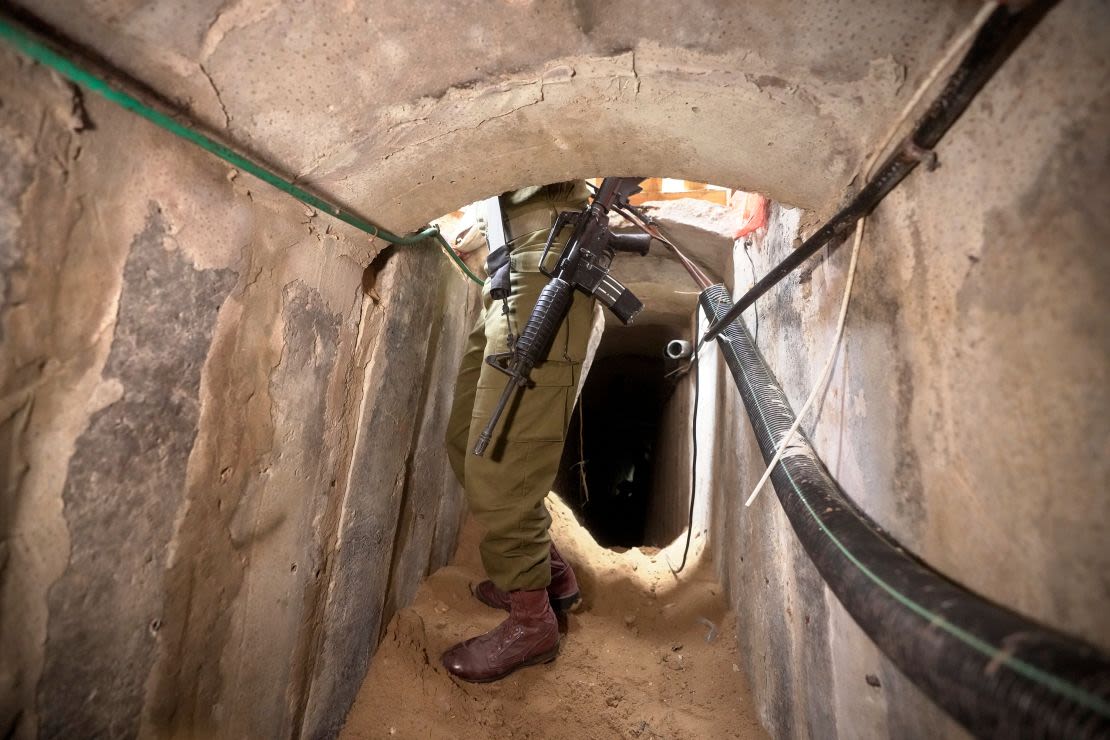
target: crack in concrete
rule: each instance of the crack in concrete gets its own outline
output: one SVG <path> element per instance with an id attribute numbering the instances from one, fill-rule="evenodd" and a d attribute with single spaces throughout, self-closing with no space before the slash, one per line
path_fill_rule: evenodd
<path id="1" fill-rule="evenodd" d="M 441 133 L 404 145 L 382 156 L 383 162 L 413 147 L 418 147 L 462 131 L 479 129 L 488 122 L 509 116 L 523 109 L 545 102 L 545 88 L 549 85 L 565 84 L 577 75 L 575 69 L 567 64 L 554 67 L 549 67 L 536 79 L 526 84 L 537 88 L 538 95 L 531 101 L 511 108 L 504 112 L 484 117 L 474 125 L 458 126 Z M 616 82 L 619 90 L 623 92 L 625 83 L 629 81 L 633 82 L 633 95 L 639 95 L 642 81 L 636 67 L 636 56 L 634 50 L 627 53 L 629 68 L 627 74 L 616 74 L 611 80 Z M 417 118 L 394 122 L 387 127 L 386 133 L 428 122 L 433 116 L 426 115 Z M 509 83 L 502 91 L 518 87 L 520 83 Z M 441 101 L 453 91 L 449 90 L 436 100 Z M 459 90 L 464 88 L 456 87 L 452 90 Z"/>
<path id="2" fill-rule="evenodd" d="M 544 90 L 545 84 L 542 77 L 533 83 L 538 86 L 538 97 L 528 102 L 510 109 L 502 113 L 485 117 L 478 121 L 475 125 L 455 127 L 447 131 L 403 146 L 387 154 L 382 158 L 383 162 L 404 151 L 416 147 L 420 147 L 426 144 L 465 130 L 477 130 L 490 121 L 509 116 L 521 110 L 544 102 Z M 393 126 L 396 128 L 408 122 L 403 122 Z M 427 118 L 417 119 L 413 123 L 426 119 Z"/>
<path id="3" fill-rule="evenodd" d="M 200 70 L 207 80 L 214 94 L 222 112 L 224 119 L 224 128 L 230 131 L 231 121 L 230 116 L 219 89 L 204 63 L 197 64 Z"/>

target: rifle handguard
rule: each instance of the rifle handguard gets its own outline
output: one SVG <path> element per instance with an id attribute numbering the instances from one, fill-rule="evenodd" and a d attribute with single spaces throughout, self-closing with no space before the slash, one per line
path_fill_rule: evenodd
<path id="1" fill-rule="evenodd" d="M 554 278 L 542 289 L 534 308 L 513 349 L 518 372 L 527 378 L 533 366 L 545 357 L 561 324 L 569 312 L 574 290 L 571 284 L 559 278 Z"/>

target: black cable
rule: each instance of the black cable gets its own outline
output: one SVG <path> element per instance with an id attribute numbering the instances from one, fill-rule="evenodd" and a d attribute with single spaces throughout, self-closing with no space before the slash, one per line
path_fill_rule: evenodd
<path id="1" fill-rule="evenodd" d="M 696 496 L 697 429 L 697 418 L 699 394 L 698 368 L 697 368 L 699 344 L 695 344 L 690 365 L 693 372 L 693 383 L 694 387 L 693 400 L 693 412 L 691 442 L 691 477 L 687 535 L 680 566 L 673 571 L 676 575 L 683 570 L 687 562 L 688 553 L 691 544 L 694 521 L 694 508 Z M 700 306 L 695 309 L 695 329 L 701 329 L 698 320 L 700 316 Z"/>
<path id="2" fill-rule="evenodd" d="M 773 469 L 770 481 L 800 544 L 833 595 L 871 641 L 923 693 L 978 737 L 1037 737 L 1110 738 L 1110 657 L 1080 640 L 1049 629 L 961 587 L 910 553 L 853 503 L 816 454 L 804 434 L 799 433 L 797 454 L 786 455 Z M 796 421 L 791 405 L 742 321 L 736 321 L 718 341 L 718 350 L 738 389 L 764 461 L 771 462 L 782 434 Z M 733 304 L 726 286 L 718 284 L 703 292 L 698 301 L 710 320 L 722 318 Z"/>
<path id="3" fill-rule="evenodd" d="M 937 163 L 932 150 L 975 98 L 977 94 L 1014 50 L 1058 0 L 1031 0 L 1024 3 L 1000 4 L 979 32 L 963 59 L 950 76 L 944 88 L 912 130 L 886 159 L 875 175 L 846 206 L 771 270 L 739 299 L 728 312 L 713 321 L 703 338 L 707 340 L 714 339 L 759 297 L 776 285 L 834 238 L 848 235 L 857 221 L 871 212 L 922 161 L 931 169 Z"/>

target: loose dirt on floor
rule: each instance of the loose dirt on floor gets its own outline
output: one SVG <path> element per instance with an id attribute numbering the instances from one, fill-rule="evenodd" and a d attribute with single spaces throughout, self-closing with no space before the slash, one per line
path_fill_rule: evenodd
<path id="1" fill-rule="evenodd" d="M 548 504 L 554 518 L 552 533 L 562 552 L 576 569 L 584 602 L 566 621 L 561 653 L 553 663 L 521 670 L 497 683 L 477 685 L 454 680 L 440 665 L 440 654 L 454 643 L 494 627 L 505 615 L 476 602 L 468 588 L 484 576 L 477 552 L 478 530 L 472 521 L 465 526 L 454 562 L 431 575 L 421 588 L 412 607 L 401 610 L 391 622 L 341 734 L 347 740 L 366 738 L 633 738 L 639 740 L 702 738 L 764 738 L 740 670 L 734 640 L 735 626 L 706 559 L 686 568 L 676 579 L 665 560 L 680 561 L 682 542 L 662 552 L 648 547 L 618 553 L 598 546 L 554 495 Z"/>

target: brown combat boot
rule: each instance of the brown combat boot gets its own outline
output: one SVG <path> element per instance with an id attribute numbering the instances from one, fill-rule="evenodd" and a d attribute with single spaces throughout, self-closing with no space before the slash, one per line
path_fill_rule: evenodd
<path id="1" fill-rule="evenodd" d="M 576 577 L 571 567 L 562 557 L 552 541 L 550 548 L 551 581 L 547 589 L 552 607 L 558 613 L 570 612 L 581 600 Z M 478 600 L 490 607 L 505 610 L 509 609 L 509 594 L 498 588 L 491 580 L 484 580 L 473 588 L 473 593 Z"/>
<path id="2" fill-rule="evenodd" d="M 510 603 L 508 618 L 490 632 L 467 640 L 452 647 L 443 654 L 442 663 L 451 674 L 470 682 L 490 682 L 503 678 L 519 668 L 552 661 L 558 653 L 560 638 L 556 616 L 551 608 L 546 590 L 540 589 L 529 591 L 513 591 L 508 594 Z"/>

